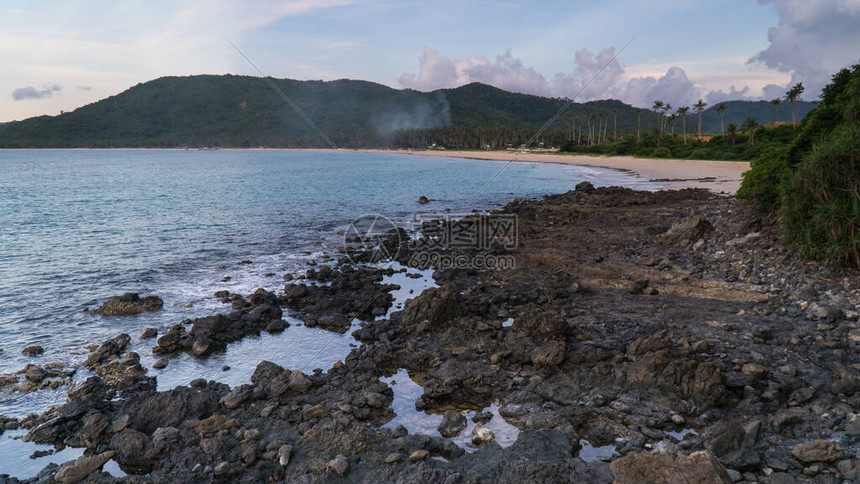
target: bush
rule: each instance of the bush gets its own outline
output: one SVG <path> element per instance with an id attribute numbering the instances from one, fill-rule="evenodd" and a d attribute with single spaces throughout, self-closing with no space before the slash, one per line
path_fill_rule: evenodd
<path id="1" fill-rule="evenodd" d="M 833 76 L 834 81 L 825 88 L 824 102 L 809 113 L 802 121 L 798 128 L 791 126 L 782 126 L 763 132 L 760 141 L 767 139 L 773 142 L 752 158 L 750 170 L 745 173 L 738 197 L 755 202 L 761 210 L 768 212 L 777 211 L 784 200 L 791 195 L 789 183 L 803 161 L 810 153 L 815 145 L 831 132 L 845 119 L 846 105 L 850 104 L 850 87 L 860 82 L 860 66 L 854 66 L 853 71 L 845 69 Z M 737 145 L 735 152 L 753 155 L 752 148 L 744 145 Z M 854 78 L 852 82 L 846 81 L 846 75 Z M 737 144 L 743 142 L 738 136 Z"/>
<path id="2" fill-rule="evenodd" d="M 782 197 L 783 185 L 791 173 L 787 159 L 789 148 L 785 146 L 774 145 L 765 149 L 763 153 L 751 161 L 750 170 L 744 173 L 742 183 L 737 193 L 738 198 L 756 201 L 760 209 L 764 211 L 772 211 L 778 208 Z"/>
<path id="3" fill-rule="evenodd" d="M 833 264 L 860 267 L 860 126 L 852 123 L 841 126 L 825 141 L 816 145 L 810 154 L 798 168 L 787 187 L 783 202 L 783 227 L 788 241 L 795 244 L 806 257 L 821 259 Z"/>
<path id="4" fill-rule="evenodd" d="M 777 143 L 766 149 L 752 161 L 750 171 L 746 172 L 738 196 L 756 201 L 761 209 L 779 211 L 786 240 L 797 247 L 803 256 L 838 265 L 860 267 L 860 64 L 849 70 L 845 69 L 833 77 L 833 82 L 824 89 L 823 103 L 806 117 L 790 143 Z M 785 133 L 775 133 L 776 138 Z"/>
<path id="5" fill-rule="evenodd" d="M 651 153 L 651 157 L 652 156 L 656 158 L 669 158 L 673 155 L 669 148 L 663 147 L 662 147 L 654 149 Z"/>
<path id="6" fill-rule="evenodd" d="M 711 157 L 707 149 L 703 148 L 696 148 L 691 154 L 691 159 L 703 160 L 710 159 Z"/>

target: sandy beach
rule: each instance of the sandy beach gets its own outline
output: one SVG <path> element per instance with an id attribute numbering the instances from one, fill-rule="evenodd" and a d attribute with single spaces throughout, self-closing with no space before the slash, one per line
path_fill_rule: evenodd
<path id="1" fill-rule="evenodd" d="M 591 156 L 554 153 L 524 153 L 508 151 L 458 151 L 454 150 L 438 151 L 423 150 L 419 151 L 405 150 L 364 149 L 353 150 L 343 149 L 340 151 L 385 154 L 405 154 L 423 156 L 437 156 L 500 161 L 552 163 L 613 169 L 631 172 L 656 183 L 661 183 L 666 189 L 705 188 L 720 194 L 735 194 L 739 189 L 743 173 L 750 169 L 750 162 L 736 161 L 691 160 L 637 158 L 628 156 Z M 334 152 L 334 149 L 294 148 L 222 148 L 221 151 L 289 151 Z M 153 150 L 153 148 L 123 148 L 127 150 Z"/>
<path id="2" fill-rule="evenodd" d="M 749 162 L 693 160 L 651 159 L 628 157 L 611 157 L 589 156 L 542 153 L 522 153 L 498 151 L 396 151 L 400 154 L 406 153 L 424 156 L 440 156 L 522 162 L 532 162 L 555 163 L 615 169 L 633 172 L 647 179 L 662 183 L 669 189 L 677 189 L 695 187 L 708 189 L 716 193 L 735 194 L 740 186 L 743 172 L 749 170 Z M 384 150 L 361 150 L 383 153 L 392 153 Z"/>

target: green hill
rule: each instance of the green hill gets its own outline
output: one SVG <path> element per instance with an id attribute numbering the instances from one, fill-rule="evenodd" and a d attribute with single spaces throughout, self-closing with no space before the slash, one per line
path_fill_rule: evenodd
<path id="1" fill-rule="evenodd" d="M 722 112 L 724 124 L 735 123 L 738 127 L 748 118 L 753 118 L 761 125 L 775 121 L 792 122 L 791 108 L 788 102 L 783 102 L 779 107 L 779 118 L 776 117 L 776 107 L 768 101 L 725 101 L 726 109 Z M 718 103 L 710 106 L 702 113 L 702 133 L 717 134 L 721 133 L 720 116 L 716 109 Z M 799 115 L 798 122 L 802 119 L 813 109 L 817 106 L 818 102 L 798 101 L 797 106 Z M 691 113 L 688 122 L 688 128 L 692 124 L 693 130 L 697 129 L 698 116 Z"/>
<path id="2" fill-rule="evenodd" d="M 324 147 L 326 142 L 263 78 L 231 75 L 217 76 L 202 75 L 187 77 L 165 77 L 137 85 L 119 94 L 58 116 L 43 116 L 0 125 L 0 147 L 11 148 L 43 147 L 172 147 L 177 146 L 266 147 Z M 409 131 L 434 132 L 446 139 L 460 130 L 493 127 L 505 142 L 519 140 L 538 129 L 560 110 L 567 100 L 511 93 L 481 83 L 426 93 L 410 90 L 398 90 L 370 82 L 349 80 L 325 82 L 279 79 L 272 82 L 291 100 L 328 136 L 340 147 L 388 146 L 398 138 L 395 134 Z M 558 120 L 549 127 L 551 131 L 567 131 L 572 117 L 583 119 L 588 114 L 610 113 L 616 109 L 619 130 L 635 130 L 636 109 L 617 101 L 597 101 L 571 105 Z M 653 126 L 652 117 L 642 114 L 643 129 Z"/>
<path id="3" fill-rule="evenodd" d="M 328 147 L 325 141 L 263 77 L 198 75 L 187 77 L 165 77 L 137 85 L 121 93 L 58 116 L 43 116 L 0 125 L 0 148 L 61 147 L 178 147 L 182 146 L 255 147 Z M 450 147 L 479 148 L 488 144 L 497 148 L 525 143 L 566 104 L 567 100 L 507 92 L 491 86 L 475 83 L 456 88 L 425 92 L 395 89 L 367 81 L 341 80 L 327 82 L 274 79 L 273 84 L 292 101 L 339 147 L 422 147 L 435 142 Z M 657 115 L 614 100 L 571 104 L 538 140 L 557 147 L 569 140 L 572 120 L 582 124 L 590 114 L 604 126 L 610 139 L 616 127 L 619 133 L 635 133 L 639 117 L 643 132 L 654 128 Z M 761 123 L 772 121 L 773 109 L 769 103 L 730 102 L 725 113 L 726 121 L 742 122 L 747 117 L 753 117 Z M 704 124 L 708 132 L 719 132 L 719 121 L 712 107 L 704 113 Z M 804 115 L 812 103 L 806 103 L 801 110 Z M 787 105 L 780 112 L 788 113 Z"/>

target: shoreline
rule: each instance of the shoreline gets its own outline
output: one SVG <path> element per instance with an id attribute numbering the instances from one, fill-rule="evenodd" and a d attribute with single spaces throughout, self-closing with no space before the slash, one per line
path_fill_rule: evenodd
<path id="1" fill-rule="evenodd" d="M 639 158 L 624 156 L 596 156 L 510 152 L 500 151 L 401 151 L 379 150 L 355 150 L 359 152 L 386 154 L 407 154 L 421 156 L 437 156 L 457 158 L 499 161 L 549 163 L 610 169 L 634 173 L 651 181 L 664 183 L 666 189 L 705 188 L 716 193 L 734 194 L 739 190 L 743 172 L 749 170 L 749 162 Z"/>
<path id="2" fill-rule="evenodd" d="M 855 327 L 860 299 L 849 290 L 857 281 L 841 280 L 827 269 L 808 266 L 777 245 L 777 230 L 767 223 L 750 228 L 751 206 L 703 191 L 647 192 L 581 185 L 575 191 L 505 206 L 503 214 L 519 217 L 521 243 L 508 251 L 517 261 L 516 268 L 434 272 L 432 284 L 399 306 L 395 297 L 377 298 L 401 289 L 384 278 L 401 272 L 369 266 L 357 271 L 348 260 L 333 266 L 311 266 L 301 278 L 289 278 L 283 291 L 217 295 L 235 311 L 156 329 L 147 338 L 118 335 L 92 350 L 85 365 L 97 376 L 70 388 L 67 403 L 45 413 L 8 421 L 37 444 L 56 446 L 75 441 L 88 460 L 62 464 L 66 470 L 111 457 L 122 472 L 147 476 L 152 482 L 298 479 L 428 481 L 450 474 L 469 480 L 525 480 L 539 472 L 552 480 L 630 483 L 644 469 L 660 469 L 668 457 L 682 463 L 652 479 L 661 482 L 674 474 L 707 475 L 707 482 L 732 482 L 728 472 L 755 480 L 774 472 L 767 459 L 785 463 L 781 472 L 792 478 L 804 472 L 804 457 L 823 445 L 834 457 L 817 465 L 816 474 L 855 477 L 860 473 L 851 462 L 858 453 L 852 420 L 817 418 L 820 409 L 857 387 L 853 368 L 843 376 L 829 370 L 859 348 L 843 336 Z M 171 360 L 166 372 L 177 369 L 177 356 L 207 358 L 260 334 L 290 331 L 283 320 L 287 309 L 297 323 L 355 337 L 356 346 L 328 369 L 281 365 L 263 350 L 248 383 L 230 386 L 203 377 L 160 390 L 149 359 L 136 354 L 134 344 L 146 339 L 157 357 Z M 453 249 L 472 258 L 498 255 L 496 250 Z M 348 253 L 365 264 L 376 251 L 364 247 Z M 838 283 L 833 298 L 814 289 L 827 281 Z M 842 414 L 860 408 L 855 398 L 839 407 Z M 716 265 L 731 250 L 738 265 Z M 87 415 L 83 423 L 66 419 L 66 415 Z M 409 247 L 394 260 L 411 260 Z M 704 451 L 712 454 L 707 462 L 695 461 Z M 43 475 L 58 475 L 57 468 L 46 468 Z"/>
<path id="3" fill-rule="evenodd" d="M 550 163 L 597 168 L 603 168 L 633 173 L 653 182 L 663 183 L 665 189 L 674 190 L 689 188 L 704 188 L 718 194 L 733 195 L 737 193 L 742 180 L 742 174 L 750 169 L 750 163 L 742 161 L 689 160 L 669 159 L 638 158 L 630 156 L 595 156 L 562 154 L 526 153 L 507 151 L 475 151 L 453 150 L 440 151 L 418 150 L 357 149 L 303 148 L 221 148 L 209 150 L 174 148 L 38 148 L 42 150 L 127 150 L 142 151 L 146 150 L 177 151 L 272 151 L 295 152 L 329 152 L 413 155 L 496 161 Z"/>
<path id="4" fill-rule="evenodd" d="M 496 161 L 550 163 L 617 170 L 636 174 L 650 181 L 663 183 L 666 190 L 677 190 L 687 188 L 704 188 L 718 194 L 733 195 L 738 191 L 742 180 L 742 174 L 750 169 L 750 162 L 741 161 L 689 160 L 669 159 L 637 158 L 630 156 L 594 156 L 565 154 L 525 153 L 506 151 L 480 151 L 450 150 L 440 151 L 418 150 L 357 149 L 297 148 L 257 148 L 241 149 L 225 148 L 220 151 L 285 151 L 308 152 L 353 152 L 360 153 L 413 155 Z"/>
<path id="5" fill-rule="evenodd" d="M 840 335 L 857 324 L 851 280 L 834 289 L 840 298 L 814 294 L 800 285 L 835 280 L 826 268 L 815 271 L 776 248 L 776 228 L 765 223 L 754 233 L 749 227 L 751 206 L 703 191 L 632 192 L 614 187 L 596 188 L 584 184 L 575 191 L 507 206 L 503 213 L 519 217 L 522 242 L 510 251 L 518 266 L 509 270 L 436 271 L 431 285 L 396 308 L 395 298 L 377 298 L 381 292 L 396 291 L 383 276 L 401 272 L 392 268 L 350 269 L 352 262 L 307 271 L 304 278 L 290 279 L 283 291 L 219 295 L 237 311 L 224 316 L 199 318 L 151 332 L 148 339 L 158 357 L 172 359 L 165 371 L 175 370 L 177 354 L 204 359 L 239 341 L 252 342 L 255 334 L 290 331 L 281 319 L 289 309 L 299 322 L 355 337 L 356 346 L 328 369 L 281 366 L 262 351 L 249 383 L 230 386 L 203 377 L 162 390 L 133 346 L 139 339 L 119 334 L 91 351 L 86 364 L 96 376 L 69 389 L 69 402 L 45 413 L 9 421 L 35 443 L 55 446 L 74 441 L 86 459 L 62 464 L 65 471 L 95 472 L 85 464 L 113 458 L 120 471 L 157 482 L 247 480 L 347 479 L 353 481 L 430 481 L 446 475 L 461 475 L 467 480 L 525 480 L 538 473 L 556 481 L 632 483 L 647 468 L 659 483 L 678 475 L 707 475 L 706 482 L 732 482 L 729 472 L 756 480 L 773 472 L 767 461 L 784 462 L 782 472 L 793 478 L 804 472 L 803 457 L 823 445 L 835 456 L 817 465 L 816 474 L 855 477 L 856 443 L 840 436 L 856 430 L 848 419 L 818 419 L 819 409 L 855 387 L 851 375 L 843 377 L 828 370 L 857 348 Z M 763 265 L 769 272 L 710 267 L 729 250 L 740 257 L 739 267 Z M 843 311 L 842 326 L 821 323 L 819 304 Z M 838 341 L 839 352 L 820 352 L 819 341 Z M 376 252 L 362 248 L 350 253 L 360 261 Z M 848 400 L 842 413 L 857 409 L 856 400 Z M 784 352 L 789 338 L 797 339 L 792 352 Z M 60 475 L 58 469 L 45 467 L 44 475 Z M 66 415 L 88 415 L 81 424 Z M 409 247 L 396 260 L 411 260 Z M 668 457 L 681 463 L 666 469 Z M 725 435 L 741 436 L 724 445 Z M 708 461 L 695 460 L 710 451 Z"/>

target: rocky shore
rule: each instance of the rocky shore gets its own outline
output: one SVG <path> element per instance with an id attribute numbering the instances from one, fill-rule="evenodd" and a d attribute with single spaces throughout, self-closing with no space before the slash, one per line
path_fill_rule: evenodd
<path id="1" fill-rule="evenodd" d="M 223 314 L 181 322 L 156 337 L 154 353 L 190 352 L 200 358 L 248 335 L 285 329 L 284 311 L 299 315 L 302 322 L 338 332 L 351 330 L 361 345 L 327 371 L 306 372 L 261 360 L 249 384 L 233 387 L 201 379 L 162 393 L 129 345 L 130 337 L 122 334 L 94 348 L 85 364 L 94 375 L 70 388 L 66 405 L 18 421 L 0 418 L 0 428 L 25 428 L 29 442 L 86 448 L 83 458 L 60 466 L 50 464 L 32 482 L 527 482 L 821 482 L 860 482 L 860 291 L 856 272 L 841 272 L 803 261 L 780 243 L 775 225 L 741 202 L 702 190 L 639 192 L 616 187 L 595 189 L 586 182 L 573 191 L 537 201 L 515 200 L 498 213 L 517 217 L 517 247 L 449 248 L 446 253 L 466 258 L 505 254 L 515 257 L 515 269 L 437 269 L 435 287 L 416 295 L 401 311 L 392 311 L 391 285 L 382 283 L 386 270 L 370 252 L 347 252 L 334 267 L 319 266 L 277 292 L 260 290 L 249 296 L 218 294 L 228 307 Z M 442 415 L 437 436 L 412 433 L 402 426 L 392 427 L 394 391 L 385 378 L 404 369 L 424 390 L 414 403 L 415 411 Z M 381 239 L 385 252 L 404 264 L 423 244 L 394 244 L 408 234 L 399 231 Z M 488 425 L 500 417 L 520 430 L 514 444 L 502 447 Z M 466 448 L 451 439 L 465 431 L 465 412 L 474 412 L 470 443 Z M 119 479 L 99 470 L 113 459 L 128 476 Z M 598 458 L 588 457 L 594 446 L 610 450 Z"/>

